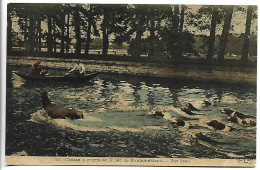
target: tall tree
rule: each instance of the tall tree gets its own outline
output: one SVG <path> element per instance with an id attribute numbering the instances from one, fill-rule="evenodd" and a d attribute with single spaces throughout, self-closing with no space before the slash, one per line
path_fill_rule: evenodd
<path id="1" fill-rule="evenodd" d="M 70 13 L 68 13 L 67 16 L 67 20 L 66 29 L 67 27 L 66 34 L 66 54 L 70 53 L 69 52 L 70 40 L 70 36 L 68 35 L 70 35 L 69 31 L 70 25 Z"/>
<path id="2" fill-rule="evenodd" d="M 179 5 L 174 5 L 174 9 L 173 22 L 173 27 L 172 27 L 174 32 L 177 33 L 179 30 L 179 23 L 180 19 L 179 15 L 180 17 L 179 10 Z"/>
<path id="3" fill-rule="evenodd" d="M 109 44 L 109 37 L 112 33 L 113 34 L 115 35 L 124 31 L 127 27 L 126 28 L 127 23 L 124 23 L 126 18 L 126 15 L 129 15 L 126 13 L 127 7 L 127 5 L 123 4 L 117 4 L 115 5 L 98 5 L 98 9 L 96 10 L 100 10 L 101 14 L 103 18 L 101 26 L 101 29 L 103 37 L 103 42 L 102 55 L 106 56 L 108 52 Z"/>
<path id="4" fill-rule="evenodd" d="M 57 37 L 56 22 L 56 17 L 53 17 L 53 28 L 52 26 L 53 32 L 53 46 L 54 54 L 56 54 L 57 50 L 57 41 L 56 43 Z"/>
<path id="5" fill-rule="evenodd" d="M 194 40 L 193 36 L 187 31 L 180 31 L 183 29 L 180 29 L 180 12 L 179 10 L 180 6 L 178 5 L 174 5 L 173 8 L 173 13 L 171 8 L 171 13 L 169 17 L 168 17 L 170 21 L 168 25 L 167 23 L 168 26 L 165 27 L 162 32 L 162 39 L 165 44 L 166 49 L 165 49 L 167 56 L 169 56 L 173 58 L 173 60 L 180 60 L 183 54 L 184 53 L 193 52 L 193 48 Z"/>
<path id="6" fill-rule="evenodd" d="M 41 29 L 42 31 L 41 26 L 41 18 L 39 17 L 37 21 L 37 27 L 38 41 L 37 40 L 38 44 L 38 51 L 41 52 L 41 46 L 42 48 L 41 43 L 42 36 Z"/>
<path id="7" fill-rule="evenodd" d="M 63 10 L 61 13 L 61 38 L 60 51 L 60 55 L 63 56 L 64 55 L 65 43 L 65 13 Z"/>
<path id="8" fill-rule="evenodd" d="M 53 54 L 53 45 L 52 30 L 52 25 L 53 27 L 52 21 L 52 17 L 49 15 L 47 19 L 48 34 L 47 35 L 47 44 L 48 54 L 51 55 Z"/>
<path id="9" fill-rule="evenodd" d="M 171 37 L 167 38 L 166 36 L 166 40 L 168 48 L 170 55 L 176 59 L 181 57 L 181 49 L 179 41 L 181 37 L 180 38 L 179 29 L 180 31 L 179 26 L 180 20 L 179 5 L 174 5 L 174 12 L 172 16 L 172 27 L 169 27 L 167 31 L 169 32 L 170 30 L 169 36 Z"/>
<path id="10" fill-rule="evenodd" d="M 30 17 L 29 15 L 29 26 L 28 41 L 28 53 L 26 54 L 30 55 L 33 54 L 34 48 L 34 36 L 33 38 L 34 34 L 34 18 L 32 14 Z"/>
<path id="11" fill-rule="evenodd" d="M 91 34 L 92 34 L 98 37 L 99 36 L 99 32 L 97 28 L 97 20 L 99 17 L 99 13 L 96 9 L 98 5 L 90 4 L 88 4 L 86 8 L 88 9 L 83 9 L 82 12 L 83 15 L 85 20 L 85 27 L 87 28 L 85 32 L 86 32 L 85 50 L 85 56 L 88 56 L 90 47 L 91 39 Z M 93 32 L 92 30 L 93 28 Z"/>
<path id="12" fill-rule="evenodd" d="M 65 45 L 65 26 L 66 28 L 65 20 L 65 16 L 66 6 L 63 4 L 55 4 L 57 13 L 54 17 L 55 21 L 54 29 L 57 25 L 57 27 L 56 31 L 53 31 L 57 33 L 55 35 L 54 33 L 54 38 L 55 36 L 60 39 L 60 56 L 63 56 L 64 55 Z"/>
<path id="13" fill-rule="evenodd" d="M 246 25 L 244 37 L 244 42 L 243 47 L 241 60 L 243 61 L 247 61 L 248 59 L 249 51 L 249 47 L 250 31 L 251 23 L 253 10 L 253 6 L 248 6 L 247 12 Z"/>
<path id="14" fill-rule="evenodd" d="M 149 31 L 149 35 L 148 37 L 143 39 L 143 44 L 144 42 L 145 46 L 144 52 L 148 52 L 148 57 L 152 57 L 154 58 L 159 56 L 162 54 L 160 54 L 162 50 L 161 46 L 160 37 L 159 33 L 162 26 L 161 24 L 164 22 L 167 17 L 166 18 L 166 14 L 169 12 L 166 10 L 170 10 L 172 8 L 168 5 L 147 5 L 144 11 L 145 12 L 145 16 L 143 24 L 144 31 Z"/>
<path id="15" fill-rule="evenodd" d="M 213 9 L 212 8 L 211 22 L 210 31 L 210 35 L 208 43 L 208 50 L 207 57 L 206 55 L 207 60 L 212 60 L 213 56 L 214 56 L 215 38 L 216 27 L 217 23 L 218 11 L 218 7 L 212 7 Z"/>
<path id="16" fill-rule="evenodd" d="M 109 20 L 110 9 L 108 8 L 111 8 L 107 6 L 106 8 L 104 5 L 103 10 L 103 21 L 102 26 L 103 42 L 102 55 L 105 55 L 103 56 L 107 55 L 108 51 L 109 41 L 108 37 L 109 35 L 109 29 L 108 31 L 109 27 L 108 29 L 109 25 L 109 22 L 110 18 Z"/>
<path id="17" fill-rule="evenodd" d="M 150 33 L 149 40 L 150 41 L 149 44 L 149 50 L 148 57 L 154 57 L 156 51 L 155 50 L 155 42 L 156 38 L 155 33 L 156 29 L 155 31 L 155 20 L 156 10 L 156 6 L 150 6 L 149 10 L 150 18 L 150 22 L 149 27 L 148 29 Z"/>
<path id="18" fill-rule="evenodd" d="M 136 57 L 140 57 L 143 49 L 142 42 L 142 37 L 145 31 L 146 31 L 146 27 L 149 21 L 147 18 L 149 14 L 149 12 L 148 8 L 145 8 L 145 6 L 141 4 L 138 4 L 131 8 L 130 9 L 130 16 L 128 17 L 132 17 L 130 24 L 131 29 L 128 31 L 128 35 L 130 35 L 133 33 L 135 33 L 135 37 L 130 43 L 129 54 L 132 56 Z"/>
<path id="19" fill-rule="evenodd" d="M 183 31 L 184 21 L 185 7 L 186 9 L 185 5 L 181 5 L 181 10 L 180 17 L 181 15 L 180 20 L 179 32 L 182 32 Z"/>
<path id="20" fill-rule="evenodd" d="M 229 33 L 232 17 L 234 6 L 226 6 L 226 14 L 227 12 L 226 16 L 222 32 L 222 36 L 221 34 L 218 50 L 218 54 L 217 57 L 219 62 L 223 62 L 224 60 L 224 56 L 225 54 L 227 41 Z"/>
<path id="21" fill-rule="evenodd" d="M 88 56 L 90 46 L 91 38 L 91 29 L 93 22 L 93 8 L 91 4 L 89 4 L 89 9 L 88 22 L 87 33 L 86 40 L 85 51 L 85 55 Z"/>
<path id="22" fill-rule="evenodd" d="M 221 22 L 222 23 L 224 16 L 225 12 L 224 10 L 224 6 L 219 6 L 205 5 L 200 8 L 196 14 L 190 13 L 189 14 L 188 20 L 188 24 L 196 27 L 198 31 L 204 34 L 209 31 L 211 35 L 207 36 L 200 36 L 202 39 L 202 44 L 201 48 L 205 49 L 206 57 L 207 60 L 212 60 L 215 53 L 215 44 L 216 30 L 220 29 L 222 26 Z"/>
<path id="23" fill-rule="evenodd" d="M 77 4 L 74 9 L 73 13 L 74 29 L 76 41 L 76 49 L 75 53 L 76 55 L 80 55 L 81 53 L 81 31 L 80 27 L 81 23 L 80 22 L 80 17 L 79 8 L 81 7 Z"/>
<path id="24" fill-rule="evenodd" d="M 165 42 L 172 38 L 173 16 L 172 10 L 172 5 L 143 5 L 140 4 L 136 5 L 128 5 L 127 12 L 129 21 L 124 21 L 124 23 L 129 23 L 128 25 L 126 24 L 127 28 L 122 34 L 116 37 L 115 42 L 120 43 L 125 42 L 130 43 L 128 53 L 132 56 L 139 57 L 143 53 L 148 53 L 148 57 L 160 56 L 164 53 L 165 49 L 172 46 L 172 43 L 168 43 L 167 47 L 166 47 Z M 176 29 L 177 33 L 179 28 L 177 25 Z"/>
<path id="25" fill-rule="evenodd" d="M 25 45 L 25 52 L 27 55 L 28 51 L 28 43 L 29 45 L 28 40 L 28 31 L 29 33 L 28 28 L 28 18 L 25 18 L 23 19 L 25 23 L 24 24 L 24 39 L 25 43 L 24 41 Z"/>
<path id="26" fill-rule="evenodd" d="M 26 51 L 25 51 L 27 55 L 32 55 L 36 46 L 35 42 L 36 30 L 35 26 L 36 24 L 37 17 L 39 17 L 39 13 L 38 10 L 37 5 L 33 4 L 14 4 L 15 8 L 15 12 L 17 17 L 19 18 L 18 20 L 18 24 L 20 27 L 21 32 L 24 36 L 24 40 L 26 49 Z"/>

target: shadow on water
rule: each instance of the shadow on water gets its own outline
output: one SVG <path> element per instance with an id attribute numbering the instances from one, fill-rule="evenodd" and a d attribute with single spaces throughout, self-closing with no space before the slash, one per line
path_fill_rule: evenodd
<path id="1" fill-rule="evenodd" d="M 8 66 L 7 75 L 7 108 L 6 113 L 7 137 L 6 155 L 18 154 L 22 152 L 28 155 L 41 156 L 100 156 L 133 157 L 172 157 L 187 158 L 191 157 L 202 158 L 231 158 L 244 157 L 255 158 L 255 150 L 256 144 L 255 139 L 256 131 L 255 127 L 246 126 L 240 123 L 236 124 L 227 121 L 227 116 L 218 109 L 223 106 L 235 109 L 245 114 L 256 116 L 256 89 L 247 86 L 209 83 L 188 82 L 174 79 L 119 75 L 115 74 L 101 74 L 91 81 L 87 83 L 76 84 L 66 83 L 27 82 L 12 75 L 11 70 L 29 71 L 29 68 Z M 84 119 L 77 120 L 63 119 L 51 119 L 42 111 L 41 98 L 34 88 L 46 89 L 52 102 L 79 110 L 84 112 Z M 217 120 L 226 124 L 232 131 L 216 131 L 205 124 L 211 120 Z M 182 111 L 180 107 L 185 102 L 191 103 L 200 110 L 199 115 L 191 116 Z M 182 118 L 185 122 L 185 127 L 175 128 L 171 123 L 173 118 Z M 162 117 L 154 117 L 150 115 L 157 111 L 161 111 L 165 115 Z M 50 73 L 64 74 L 65 70 L 50 69 Z M 202 137 L 195 139 L 193 135 L 203 133 Z M 207 106 L 203 104 L 204 100 L 212 103 Z"/>
<path id="2" fill-rule="evenodd" d="M 80 88 L 86 86 L 92 86 L 94 85 L 93 82 L 76 83 L 70 83 L 64 82 L 60 83 L 54 82 L 27 82 L 23 84 L 23 87 L 28 89 L 39 88 L 45 90 L 43 89 L 47 90 L 53 88 Z"/>

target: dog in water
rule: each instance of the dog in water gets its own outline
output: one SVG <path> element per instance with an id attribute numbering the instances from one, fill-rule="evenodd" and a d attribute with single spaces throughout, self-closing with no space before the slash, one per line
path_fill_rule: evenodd
<path id="1" fill-rule="evenodd" d="M 224 130 L 226 127 L 226 125 L 216 120 L 213 120 L 211 121 L 207 123 L 205 123 L 209 126 L 213 127 L 215 131 L 220 130 Z"/>

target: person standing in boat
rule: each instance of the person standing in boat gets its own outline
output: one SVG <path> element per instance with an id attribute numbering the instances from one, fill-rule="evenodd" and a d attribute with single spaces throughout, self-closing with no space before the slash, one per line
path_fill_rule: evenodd
<path id="1" fill-rule="evenodd" d="M 42 69 L 40 65 L 41 62 L 38 60 L 37 59 L 36 64 L 35 62 L 32 66 L 32 75 L 37 76 L 41 75 Z"/>
<path id="2" fill-rule="evenodd" d="M 77 77 L 79 76 L 83 76 L 85 73 L 85 66 L 81 63 L 79 62 L 81 61 L 77 61 L 76 64 L 73 69 L 70 70 L 69 73 L 72 74 Z"/>

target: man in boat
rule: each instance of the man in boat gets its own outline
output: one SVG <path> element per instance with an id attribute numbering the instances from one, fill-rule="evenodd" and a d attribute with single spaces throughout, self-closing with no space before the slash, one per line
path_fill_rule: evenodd
<path id="1" fill-rule="evenodd" d="M 76 63 L 76 64 L 73 69 L 71 69 L 67 75 L 72 76 L 78 77 L 83 76 L 84 76 L 85 72 L 85 66 L 81 63 L 80 63 L 79 59 Z"/>
<path id="2" fill-rule="evenodd" d="M 42 69 L 40 65 L 41 62 L 38 60 L 37 59 L 36 64 L 35 62 L 32 66 L 32 75 L 36 76 L 40 76 L 40 75 L 42 71 Z"/>
<path id="3" fill-rule="evenodd" d="M 37 76 L 45 76 L 47 74 L 47 70 L 43 70 L 40 65 L 41 61 L 40 63 L 40 60 L 37 60 L 36 63 L 35 62 L 32 66 L 32 75 Z"/>

